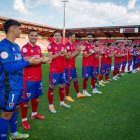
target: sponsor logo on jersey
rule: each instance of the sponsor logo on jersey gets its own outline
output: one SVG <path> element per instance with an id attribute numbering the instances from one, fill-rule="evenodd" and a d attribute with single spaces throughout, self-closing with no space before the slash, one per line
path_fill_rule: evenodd
<path id="1" fill-rule="evenodd" d="M 16 54 L 15 57 L 15 61 L 21 60 L 22 59 L 21 54 Z"/>
<path id="2" fill-rule="evenodd" d="M 15 48 L 12 48 L 13 51 L 15 51 Z"/>

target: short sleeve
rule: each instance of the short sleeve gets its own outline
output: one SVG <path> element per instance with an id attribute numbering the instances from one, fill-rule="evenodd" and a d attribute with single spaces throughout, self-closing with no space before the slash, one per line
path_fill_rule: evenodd
<path id="1" fill-rule="evenodd" d="M 40 53 L 40 57 L 43 57 L 43 55 L 41 51 Z"/>
<path id="2" fill-rule="evenodd" d="M 67 52 L 71 52 L 71 48 L 70 45 L 66 45 L 66 48 Z"/>
<path id="3" fill-rule="evenodd" d="M 42 54 L 42 52 L 40 46 L 39 49 L 40 57 L 44 56 Z"/>
<path id="4" fill-rule="evenodd" d="M 53 52 L 52 46 L 50 45 L 48 45 L 47 50 L 48 48 L 48 52 Z"/>
<path id="5" fill-rule="evenodd" d="M 84 44 L 83 49 L 84 49 L 83 52 L 88 52 L 87 48 Z"/>

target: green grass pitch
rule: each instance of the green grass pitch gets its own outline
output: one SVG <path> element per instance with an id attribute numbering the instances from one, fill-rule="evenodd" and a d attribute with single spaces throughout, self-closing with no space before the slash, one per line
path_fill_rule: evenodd
<path id="1" fill-rule="evenodd" d="M 31 126 L 31 131 L 23 131 L 21 123 L 21 116 L 18 121 L 19 127 L 19 132 L 25 132 L 30 134 L 29 140 L 140 140 L 140 72 L 133 74 L 128 74 L 123 77 L 117 81 L 112 81 L 104 87 L 99 89 L 103 92 L 101 95 L 95 94 L 91 94 L 93 96 L 82 99 L 77 99 L 75 91 L 73 87 L 73 83 L 71 83 L 71 88 L 70 92 L 75 101 L 74 103 L 67 103 L 71 105 L 71 109 L 66 109 L 59 106 L 58 86 L 55 88 L 54 95 L 54 103 L 57 113 L 55 114 L 50 113 L 48 109 L 48 102 L 46 94 L 48 87 L 48 69 L 49 69 L 48 65 L 43 65 L 43 87 L 44 95 L 40 98 L 39 109 L 38 113 L 45 115 L 46 119 L 42 121 L 38 120 L 34 120 L 30 119 L 31 109 L 29 109 L 28 115 L 28 119 Z M 76 67 L 77 65 L 77 70 L 79 78 L 80 91 L 82 92 L 82 88 L 81 65 L 81 57 L 78 57 Z M 88 92 L 91 93 L 92 91 L 90 87 L 90 83 L 88 83 Z"/>

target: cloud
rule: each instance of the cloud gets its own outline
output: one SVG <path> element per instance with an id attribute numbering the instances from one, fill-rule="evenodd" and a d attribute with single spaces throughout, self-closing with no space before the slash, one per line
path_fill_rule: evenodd
<path id="1" fill-rule="evenodd" d="M 25 6 L 28 8 L 35 8 L 40 6 L 49 5 L 47 6 L 61 7 L 62 5 L 61 0 L 25 0 Z"/>
<path id="2" fill-rule="evenodd" d="M 29 13 L 29 11 L 28 11 L 26 6 L 25 5 L 22 0 L 14 0 L 13 5 L 14 10 L 19 12 L 24 15 L 30 14 Z"/>
<path id="3" fill-rule="evenodd" d="M 66 19 L 66 25 L 69 27 L 86 27 L 103 26 L 122 25 L 139 24 L 140 20 L 140 11 L 129 11 L 127 7 L 128 6 L 118 5 L 111 2 L 96 2 L 77 0 L 78 1 L 72 0 L 67 4 L 66 11 L 67 16 Z"/>
<path id="4" fill-rule="evenodd" d="M 136 4 L 137 0 L 129 0 L 128 5 L 128 9 L 134 9 Z"/>
<path id="5" fill-rule="evenodd" d="M 111 2 L 105 2 L 101 1 L 99 2 L 88 0 L 69 0 L 69 1 L 66 5 L 66 27 L 70 28 L 71 27 L 90 27 L 107 26 L 120 25 L 124 25 L 139 24 L 140 22 L 140 9 L 136 8 L 135 7 L 137 0 L 129 0 L 128 5 L 125 5 L 120 3 L 116 4 L 110 1 Z M 15 0 L 13 1 L 18 2 L 18 6 L 19 5 L 17 9 L 22 13 L 26 13 L 35 9 L 40 9 L 38 8 L 46 7 L 47 8 L 43 10 L 44 12 L 41 16 L 39 14 L 38 17 L 34 11 L 34 14 L 30 17 L 30 21 L 32 18 L 34 22 L 39 22 L 44 24 L 48 23 L 48 24 L 53 26 L 62 27 L 63 21 L 63 3 L 59 0 L 25 0 L 25 3 L 23 3 L 23 0 Z M 37 16 L 39 20 L 34 21 L 34 20 Z M 47 17 L 54 17 L 52 18 L 47 20 Z M 46 19 L 41 19 L 41 17 L 46 17 Z M 129 10 L 132 9 L 135 8 L 135 9 L 133 10 Z"/>

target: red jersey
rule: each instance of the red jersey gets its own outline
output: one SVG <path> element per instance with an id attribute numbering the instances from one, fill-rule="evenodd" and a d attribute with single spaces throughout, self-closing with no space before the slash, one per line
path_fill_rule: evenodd
<path id="1" fill-rule="evenodd" d="M 140 59 L 140 49 L 138 52 L 138 57 L 137 57 L 139 61 Z"/>
<path id="2" fill-rule="evenodd" d="M 50 72 L 56 73 L 60 73 L 64 72 L 65 66 L 65 56 L 63 55 L 58 56 L 57 58 L 53 59 L 52 60 L 50 64 Z M 52 43 L 48 46 L 48 52 L 51 52 L 53 56 L 54 55 L 60 53 L 61 51 L 65 49 L 63 44 L 58 44 L 54 42 Z"/>
<path id="3" fill-rule="evenodd" d="M 107 55 L 106 48 L 104 49 L 103 47 L 103 51 L 101 61 L 102 63 L 107 64 Z"/>
<path id="4" fill-rule="evenodd" d="M 84 53 L 82 59 L 82 66 L 93 66 L 93 54 L 92 54 L 88 57 L 84 57 Z M 83 53 L 86 52 L 88 54 L 92 52 L 93 50 L 93 45 L 91 44 L 89 44 L 85 42 L 83 45 L 85 49 L 83 52 Z"/>
<path id="5" fill-rule="evenodd" d="M 118 48 L 114 48 L 114 50 L 116 53 L 114 54 L 120 55 L 121 54 L 121 50 Z M 114 62 L 121 62 L 121 57 L 114 57 Z"/>
<path id="6" fill-rule="evenodd" d="M 133 55 L 131 55 L 131 54 L 133 50 L 132 49 L 128 49 L 128 60 L 132 60 L 133 59 Z"/>
<path id="7" fill-rule="evenodd" d="M 127 54 L 127 51 L 124 47 L 122 50 L 122 54 Z M 122 61 L 127 61 L 127 55 L 122 57 Z"/>
<path id="8" fill-rule="evenodd" d="M 27 66 L 29 67 L 24 68 L 24 75 L 23 73 L 24 80 L 34 81 L 38 81 L 42 80 L 42 69 L 41 64 L 37 64 L 39 65 L 31 66 Z M 22 47 L 21 52 L 22 53 L 24 57 L 35 57 L 40 58 L 42 57 L 41 48 L 38 46 L 37 45 L 33 46 L 29 43 L 28 43 Z"/>
<path id="9" fill-rule="evenodd" d="M 100 51 L 96 52 L 93 54 L 93 66 L 99 67 L 99 58 L 95 58 L 97 57 L 95 56 L 100 54 Z"/>
<path id="10" fill-rule="evenodd" d="M 109 57 L 110 54 L 114 53 L 114 50 L 110 49 L 111 48 L 106 48 L 106 53 L 107 59 L 106 64 L 112 64 L 112 57 Z"/>
<path id="11" fill-rule="evenodd" d="M 65 47 L 67 51 L 67 53 L 71 53 L 72 54 L 76 52 L 76 48 L 75 45 L 69 42 L 68 41 L 65 45 Z M 66 67 L 69 68 L 75 68 L 76 57 L 74 57 L 71 59 L 66 60 Z"/>

